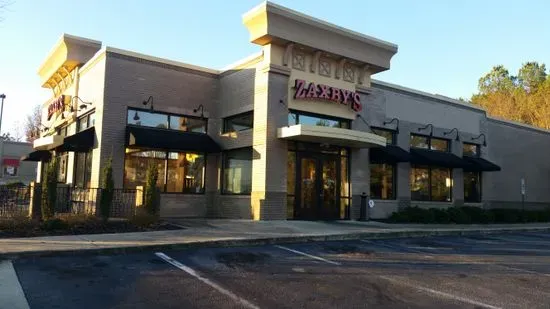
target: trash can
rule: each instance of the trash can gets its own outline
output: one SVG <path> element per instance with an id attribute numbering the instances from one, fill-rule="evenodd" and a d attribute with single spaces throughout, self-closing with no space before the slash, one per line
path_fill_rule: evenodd
<path id="1" fill-rule="evenodd" d="M 368 221 L 369 219 L 369 208 L 367 204 L 368 196 L 365 192 L 363 192 L 360 197 L 361 198 L 360 207 L 360 214 L 359 221 Z"/>

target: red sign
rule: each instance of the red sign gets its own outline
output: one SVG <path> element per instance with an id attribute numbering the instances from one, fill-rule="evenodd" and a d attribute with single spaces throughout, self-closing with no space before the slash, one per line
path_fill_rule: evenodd
<path id="1" fill-rule="evenodd" d="M 50 120 L 53 115 L 54 114 L 63 111 L 65 107 L 65 95 L 61 95 L 52 101 L 48 107 L 48 120 Z"/>
<path id="2" fill-rule="evenodd" d="M 316 99 L 329 101 L 349 106 L 353 111 L 360 112 L 362 109 L 362 105 L 360 101 L 360 95 L 356 92 L 320 84 L 317 85 L 312 82 L 308 84 L 304 80 L 296 79 L 295 82 L 295 90 L 294 99 Z"/>

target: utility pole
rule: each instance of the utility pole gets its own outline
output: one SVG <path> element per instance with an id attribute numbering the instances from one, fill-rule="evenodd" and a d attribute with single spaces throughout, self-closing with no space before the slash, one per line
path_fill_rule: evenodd
<path id="1" fill-rule="evenodd" d="M 3 157 L 5 142 L 4 144 L 4 139 L 2 136 L 0 139 L 1 139 L 0 144 L 1 142 L 0 155 L 0 177 L 3 181 L 4 175 Z M 1 134 L 1 130 L 3 111 L 3 107 L 6 96 L 3 92 L 2 94 L 0 94 L 1 103 L 0 108 L 0 136 Z"/>

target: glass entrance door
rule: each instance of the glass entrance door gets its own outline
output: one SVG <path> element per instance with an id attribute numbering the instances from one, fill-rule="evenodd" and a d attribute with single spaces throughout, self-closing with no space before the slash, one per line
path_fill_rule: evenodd
<path id="1" fill-rule="evenodd" d="M 298 202 L 295 209 L 295 218 L 309 220 L 317 220 L 321 219 L 332 220 L 339 218 L 339 211 L 338 190 L 340 178 L 338 161 L 338 157 L 325 155 L 305 155 L 299 157 L 299 175 L 297 175 L 298 185 Z"/>

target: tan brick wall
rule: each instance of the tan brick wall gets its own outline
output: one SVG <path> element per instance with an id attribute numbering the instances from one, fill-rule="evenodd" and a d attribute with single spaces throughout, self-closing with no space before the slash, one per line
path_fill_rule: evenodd
<path id="1" fill-rule="evenodd" d="M 206 217 L 207 211 L 207 196 L 203 194 L 180 194 L 170 193 L 168 194 L 161 194 L 160 199 L 160 215 L 162 218 L 185 217 Z"/>

